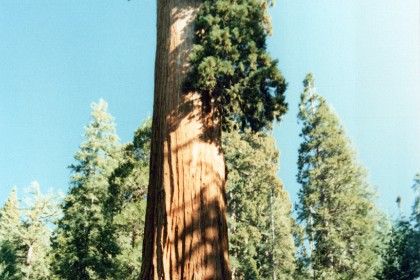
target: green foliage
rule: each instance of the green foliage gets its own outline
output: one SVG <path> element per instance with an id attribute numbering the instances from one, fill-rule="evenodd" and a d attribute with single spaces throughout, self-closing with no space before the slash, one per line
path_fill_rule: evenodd
<path id="1" fill-rule="evenodd" d="M 420 236 L 406 218 L 400 217 L 393 225 L 387 245 L 386 251 L 384 253 L 383 269 L 378 276 L 378 279 L 388 280 L 386 279 L 404 280 L 415 279 L 420 276 L 420 248 L 419 241 Z"/>
<path id="2" fill-rule="evenodd" d="M 137 279 L 141 265 L 141 250 L 146 202 L 145 197 L 148 181 L 151 129 L 151 120 L 147 121 L 136 131 L 134 141 L 123 146 L 119 145 L 112 116 L 106 112 L 107 104 L 102 100 L 97 104 L 92 105 L 92 114 L 93 120 L 85 129 L 86 140 L 81 146 L 75 157 L 78 163 L 72 166 L 71 188 L 63 204 L 63 216 L 58 223 L 57 229 L 53 237 L 54 253 L 54 262 L 53 270 L 57 279 Z"/>
<path id="3" fill-rule="evenodd" d="M 49 225 L 58 215 L 59 210 L 56 196 L 52 195 L 42 196 L 37 182 L 33 182 L 31 191 L 24 200 L 26 205 L 23 209 L 23 215 L 21 215 L 15 189 L 13 191 L 5 205 L 1 211 L 0 242 L 0 279 L 28 279 L 41 280 L 50 279 L 50 232 Z"/>
<path id="4" fill-rule="evenodd" d="M 332 113 L 325 100 L 315 92 L 313 78 L 310 73 L 304 80 L 304 91 L 301 96 L 300 110 L 298 116 L 303 125 L 302 134 L 303 141 L 299 149 L 298 168 L 297 178 L 302 187 L 299 193 L 300 203 L 297 208 L 299 221 L 304 223 L 311 250 L 310 255 L 310 263 L 315 277 L 322 279 L 372 279 L 381 264 L 377 252 L 378 248 L 377 233 L 379 213 L 373 202 L 374 193 L 367 185 L 363 168 L 356 162 L 353 151 L 337 116 Z"/>
<path id="5" fill-rule="evenodd" d="M 7 279 L 11 280 L 16 279 L 20 279 L 19 259 L 17 255 L 16 244 L 9 240 L 2 240 L 0 246 L 0 279 Z"/>
<path id="6" fill-rule="evenodd" d="M 51 231 L 49 226 L 58 216 L 60 212 L 59 210 L 58 197 L 52 194 L 46 195 L 42 195 L 38 183 L 34 182 L 32 185 L 32 190 L 29 194 L 30 196 L 24 200 L 26 205 L 26 206 L 23 210 L 24 214 L 20 233 L 20 237 L 22 244 L 22 251 L 23 260 L 22 273 L 25 279 L 51 279 L 50 258 L 51 249 L 50 242 Z"/>
<path id="7" fill-rule="evenodd" d="M 223 128 L 227 132 L 239 124 L 242 129 L 249 127 L 254 131 L 258 131 L 270 125 L 274 119 L 278 121 L 287 109 L 283 94 L 286 88 L 285 80 L 277 68 L 277 61 L 272 60 L 266 50 L 266 37 L 271 31 L 269 18 L 267 14 L 267 0 L 206 0 L 202 5 L 195 22 L 195 44 L 190 56 L 192 70 L 185 84 L 186 89 L 198 91 L 202 94 L 203 104 L 215 107 L 215 111 L 222 118 Z"/>
<path id="8" fill-rule="evenodd" d="M 15 187 L 0 212 L 0 279 L 8 279 L 12 280 L 16 279 L 20 279 L 21 275 L 20 257 L 19 250 L 21 243 L 19 232 L 20 232 L 20 223 L 21 217 L 16 190 Z"/>
<path id="9" fill-rule="evenodd" d="M 58 278 L 63 279 L 104 279 L 113 273 L 113 257 L 118 253 L 106 246 L 106 218 L 104 212 L 105 203 L 109 197 L 108 189 L 109 185 L 108 178 L 118 165 L 121 155 L 121 151 L 112 116 L 107 113 L 107 103 L 101 99 L 98 104 L 92 104 L 92 121 L 85 129 L 85 139 L 75 157 L 77 164 L 71 166 L 72 172 L 70 190 L 63 203 L 63 216 L 59 221 L 53 238 L 54 254 L 54 271 Z"/>
<path id="10" fill-rule="evenodd" d="M 294 268 L 294 246 L 292 238 L 292 229 L 293 221 L 290 214 L 292 208 L 288 195 L 276 175 L 278 170 L 278 159 L 279 153 L 275 146 L 273 138 L 265 133 L 254 134 L 249 132 L 242 133 L 234 132 L 223 134 L 223 146 L 228 172 L 227 191 L 230 250 L 231 265 L 235 278 L 242 279 L 270 279 L 274 274 L 279 279 L 291 279 Z"/>
<path id="11" fill-rule="evenodd" d="M 386 242 L 386 249 L 383 255 L 383 270 L 378 275 L 378 279 L 390 279 L 401 280 L 416 279 L 420 277 L 420 230 L 418 216 L 419 218 L 420 174 L 415 175 L 413 189 L 415 192 L 415 199 L 413 207 L 412 218 L 413 223 L 407 218 L 403 216 L 399 217 L 393 224 L 387 241 Z"/>
<path id="12" fill-rule="evenodd" d="M 311 262 L 310 264 L 311 259 L 307 249 L 305 245 L 305 241 L 306 233 L 304 227 L 296 223 L 294 229 L 293 233 L 295 242 L 296 252 L 296 258 L 295 265 L 296 267 L 294 272 L 293 279 L 300 280 L 304 280 L 313 278 L 313 272 L 311 268 Z"/>
<path id="13" fill-rule="evenodd" d="M 138 279 L 140 273 L 141 263 L 142 241 L 144 225 L 144 220 L 146 208 L 146 198 L 149 174 L 149 166 L 151 135 L 151 121 L 149 118 L 135 133 L 133 144 L 130 143 L 125 146 L 122 159 L 117 167 L 109 179 L 109 190 L 110 196 L 107 205 L 107 219 L 108 223 L 107 228 L 108 229 L 107 246 L 113 245 L 118 250 L 114 260 L 116 265 L 115 279 Z"/>

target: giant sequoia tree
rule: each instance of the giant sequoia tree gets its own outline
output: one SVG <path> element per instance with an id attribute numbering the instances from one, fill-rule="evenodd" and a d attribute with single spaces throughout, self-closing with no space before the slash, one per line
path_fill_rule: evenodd
<path id="1" fill-rule="evenodd" d="M 286 107 L 283 102 L 284 80 L 265 50 L 265 39 L 270 30 L 266 12 L 267 2 L 263 0 L 239 0 L 235 1 L 215 0 L 210 1 L 190 0 L 158 0 L 157 47 L 156 54 L 154 104 L 150 175 L 142 263 L 141 279 L 230 279 L 226 217 L 225 180 L 225 166 L 221 148 L 222 120 L 238 123 L 243 127 L 249 126 L 255 130 L 260 129 L 284 113 Z M 195 42 L 194 51 L 190 57 Z"/>
<path id="2" fill-rule="evenodd" d="M 303 123 L 302 135 L 303 141 L 299 149 L 298 172 L 298 181 L 302 186 L 299 195 L 300 204 L 298 208 L 298 218 L 305 223 L 305 228 L 311 247 L 310 261 L 315 279 L 372 279 L 379 264 L 376 243 L 377 211 L 372 199 L 374 194 L 367 184 L 363 168 L 356 162 L 353 150 L 348 140 L 337 116 L 332 112 L 324 99 L 315 92 L 313 77 L 310 73 L 304 80 L 305 89 L 301 96 L 299 118 Z"/>

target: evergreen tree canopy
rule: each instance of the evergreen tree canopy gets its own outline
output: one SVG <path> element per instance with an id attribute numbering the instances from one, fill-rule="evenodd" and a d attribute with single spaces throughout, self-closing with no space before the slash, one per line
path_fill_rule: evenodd
<path id="1" fill-rule="evenodd" d="M 0 229 L 0 279 L 6 279 L 10 280 L 19 279 L 27 279 L 42 280 L 51 279 L 50 266 L 50 226 L 54 219 L 58 217 L 58 208 L 57 197 L 53 195 L 42 196 L 38 183 L 34 182 L 31 187 L 31 191 L 24 199 L 26 206 L 22 209 L 23 215 L 21 215 L 15 188 L 0 213 L 1 218 Z"/>
<path id="2" fill-rule="evenodd" d="M 223 129 L 229 131 L 238 124 L 243 129 L 249 126 L 253 131 L 258 131 L 271 124 L 273 120 L 279 121 L 287 109 L 283 94 L 286 88 L 285 80 L 277 68 L 277 61 L 271 59 L 270 55 L 266 51 L 266 37 L 271 33 L 271 25 L 267 12 L 267 8 L 270 3 L 265 0 L 206 0 L 201 7 L 195 23 L 195 45 L 190 56 L 192 71 L 185 85 L 189 89 L 195 90 L 201 93 L 204 104 L 215 104 L 217 112 L 222 119 Z"/>
<path id="3" fill-rule="evenodd" d="M 144 221 L 146 206 L 146 196 L 149 177 L 150 144 L 151 142 L 151 120 L 149 119 L 136 131 L 133 143 L 125 144 L 123 156 L 118 166 L 109 178 L 109 198 L 106 211 L 108 226 L 107 224 L 108 235 L 106 247 L 115 246 L 117 254 L 114 260 L 116 271 L 114 275 L 115 279 L 138 279 L 140 273 L 142 245 L 142 239 L 145 221 Z"/>
<path id="4" fill-rule="evenodd" d="M 92 104 L 92 121 L 85 129 L 86 141 L 82 143 L 80 149 L 75 156 L 77 163 L 71 166 L 72 172 L 70 190 L 63 203 L 63 216 L 58 223 L 54 238 L 54 271 L 60 279 L 105 279 L 112 268 L 112 261 L 113 255 L 106 251 L 103 245 L 107 242 L 104 231 L 106 223 L 104 212 L 105 203 L 108 199 L 108 178 L 118 165 L 121 154 L 119 139 L 115 132 L 115 125 L 112 117 L 107 111 L 107 103 L 101 99 L 97 104 Z"/>
<path id="5" fill-rule="evenodd" d="M 364 169 L 356 161 L 353 151 L 337 116 L 332 112 L 324 99 L 316 93 L 312 75 L 308 74 L 304 81 L 304 92 L 302 93 L 298 116 L 303 125 L 301 136 L 303 141 L 299 149 L 297 181 L 303 186 L 299 193 L 298 220 L 304 222 L 311 249 L 311 265 L 316 278 L 323 279 L 372 279 L 380 264 L 378 255 L 376 251 L 378 246 L 376 238 L 379 214 L 373 202 L 374 194 L 366 182 Z"/>
<path id="6" fill-rule="evenodd" d="M 8 279 L 12 280 L 21 278 L 21 269 L 20 262 L 21 256 L 19 253 L 19 249 L 21 245 L 20 232 L 20 227 L 21 217 L 16 189 L 14 187 L 4 206 L 0 210 L 0 279 Z"/>
<path id="7" fill-rule="evenodd" d="M 234 131 L 223 134 L 223 147 L 228 171 L 227 190 L 230 249 L 230 257 L 234 279 L 270 279 L 277 276 L 278 279 L 291 279 L 294 268 L 294 246 L 292 236 L 292 229 L 293 221 L 290 215 L 292 208 L 288 195 L 277 176 L 279 151 L 276 149 L 274 139 L 266 133 L 252 133 L 248 132 L 240 133 Z"/>
<path id="8" fill-rule="evenodd" d="M 3 240 L 9 238 L 9 237 L 17 234 L 19 227 L 21 219 L 21 215 L 20 213 L 16 187 L 14 188 L 6 201 L 4 206 L 0 211 L 0 238 Z"/>
<path id="9" fill-rule="evenodd" d="M 420 232 L 419 219 L 420 211 L 419 207 L 420 195 L 420 174 L 416 174 L 414 180 L 413 189 L 415 193 L 413 206 L 412 210 L 411 219 L 406 217 L 400 213 L 400 215 L 393 223 L 386 245 L 386 249 L 383 255 L 383 269 L 378 275 L 378 279 L 385 280 L 390 279 L 401 280 L 418 279 L 420 276 Z M 397 198 L 397 203 L 400 204 L 402 203 Z"/>
<path id="10" fill-rule="evenodd" d="M 51 251 L 50 242 L 51 231 L 50 228 L 51 223 L 59 216 L 59 207 L 56 195 L 51 194 L 47 195 L 42 195 L 38 183 L 34 182 L 28 197 L 24 200 L 26 205 L 24 209 L 23 221 L 20 232 L 20 238 L 22 242 L 22 265 L 22 272 L 25 279 L 31 279 L 44 280 L 51 279 L 50 256 Z"/>
<path id="11" fill-rule="evenodd" d="M 420 255 L 419 234 L 410 223 L 408 219 L 404 217 L 400 217 L 393 223 L 387 244 L 386 249 L 383 254 L 383 270 L 378 274 L 377 278 L 383 280 L 393 279 L 394 280 L 406 280 L 417 279 L 420 275 Z"/>

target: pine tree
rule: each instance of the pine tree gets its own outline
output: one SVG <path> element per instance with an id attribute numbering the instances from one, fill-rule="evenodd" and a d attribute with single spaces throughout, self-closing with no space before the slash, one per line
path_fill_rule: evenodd
<path id="1" fill-rule="evenodd" d="M 249 132 L 241 133 L 235 131 L 230 133 L 223 133 L 223 139 L 224 151 L 228 172 L 227 191 L 230 249 L 233 279 L 292 279 L 294 268 L 294 246 L 292 236 L 293 221 L 290 215 L 292 209 L 288 195 L 283 186 L 277 177 L 279 152 L 275 147 L 273 138 L 264 132 L 254 134 Z"/>
<path id="2" fill-rule="evenodd" d="M 11 193 L 4 206 L 0 210 L 0 279 L 8 279 L 13 280 L 22 278 L 21 269 L 21 256 L 20 252 L 21 248 L 20 230 L 21 224 L 21 217 L 16 188 L 14 188 Z"/>
<path id="3" fill-rule="evenodd" d="M 302 187 L 299 193 L 298 219 L 304 223 L 310 246 L 310 261 L 314 279 L 372 279 L 379 266 L 379 259 L 376 253 L 378 246 L 376 239 L 378 220 L 378 212 L 373 202 L 374 194 L 366 182 L 364 169 L 356 162 L 353 151 L 338 118 L 331 110 L 324 99 L 316 93 L 312 75 L 308 74 L 304 81 L 304 91 L 301 96 L 300 111 L 298 116 L 303 125 L 302 134 L 303 142 L 299 148 L 298 171 L 297 178 Z"/>
<path id="4" fill-rule="evenodd" d="M 114 171 L 109 179 L 109 191 L 110 195 L 108 200 L 106 212 L 108 225 L 106 227 L 108 236 L 106 246 L 115 248 L 109 250 L 118 252 L 114 259 L 115 274 L 113 275 L 115 279 L 138 279 L 140 273 L 141 261 L 142 237 L 144 233 L 144 219 L 146 207 L 146 196 L 149 172 L 151 128 L 151 120 L 149 119 L 136 131 L 133 143 L 129 143 L 125 145 L 122 159 L 117 167 Z"/>
<path id="5" fill-rule="evenodd" d="M 92 121 L 85 129 L 86 141 L 82 143 L 80 149 L 75 156 L 77 163 L 71 166 L 72 172 L 70 190 L 63 203 L 63 217 L 59 220 L 53 241 L 54 251 L 54 271 L 58 278 L 63 279 L 103 279 L 107 277 L 113 267 L 113 257 L 117 252 L 108 252 L 103 245 L 107 242 L 104 228 L 106 224 L 106 218 L 104 214 L 104 204 L 108 199 L 108 178 L 119 163 L 120 152 L 119 139 L 115 132 L 115 125 L 112 117 L 107 111 L 107 103 L 101 99 L 97 104 L 92 104 Z"/>
<path id="6" fill-rule="evenodd" d="M 307 246 L 306 247 L 305 241 L 307 241 L 306 234 L 306 230 L 304 226 L 295 223 L 295 226 L 293 232 L 296 250 L 295 261 L 295 269 L 293 279 L 298 280 L 305 280 L 313 278 L 313 272 L 311 269 L 311 265 L 310 261 L 311 261 Z"/>
<path id="7" fill-rule="evenodd" d="M 402 280 L 416 279 L 420 274 L 416 273 L 416 265 L 418 268 L 419 262 L 419 256 L 418 249 L 419 251 L 418 240 L 418 235 L 417 238 L 413 228 L 408 219 L 404 217 L 399 217 L 394 223 L 392 227 L 386 249 L 383 255 L 383 268 L 380 274 L 378 274 L 378 279 L 388 280 L 386 279 Z"/>
<path id="8" fill-rule="evenodd" d="M 12 193 L 1 212 L 0 241 L 0 279 L 28 279 L 41 280 L 50 279 L 51 274 L 50 267 L 50 238 L 51 234 L 49 226 L 58 215 L 58 208 L 57 197 L 53 195 L 42 196 L 37 181 L 32 184 L 32 191 L 24 200 L 26 205 L 23 209 L 23 216 L 21 213 L 17 199 L 16 189 L 13 189 Z"/>
<path id="9" fill-rule="evenodd" d="M 20 229 L 20 237 L 23 246 L 22 255 L 22 269 L 23 279 L 36 279 L 38 280 L 51 279 L 50 257 L 51 251 L 50 241 L 51 231 L 49 225 L 59 216 L 59 206 L 57 200 L 57 196 L 52 194 L 46 195 L 42 195 L 38 183 L 34 182 L 32 185 L 32 190 L 30 194 L 30 197 L 25 199 L 27 207 L 24 210 L 24 216 L 22 225 Z"/>
<path id="10" fill-rule="evenodd" d="M 152 143 L 145 234 L 142 259 L 141 279 L 199 278 L 204 279 L 230 279 L 225 194 L 225 166 L 221 148 L 221 137 L 222 125 L 228 130 L 230 122 L 238 122 L 241 127 L 250 127 L 255 130 L 262 129 L 274 119 L 279 119 L 286 109 L 283 98 L 286 83 L 274 63 L 265 51 L 265 40 L 268 33 L 267 1 L 179 0 L 170 1 L 158 0 L 157 40 Z M 223 57 L 223 49 L 229 51 L 230 58 Z M 235 50 L 226 48 L 225 42 L 230 42 Z M 220 20 L 206 23 L 206 18 Z M 192 78 L 186 82 L 187 75 Z"/>
<path id="11" fill-rule="evenodd" d="M 378 279 L 391 279 L 400 280 L 417 279 L 420 275 L 420 229 L 418 223 L 419 208 L 418 207 L 420 193 L 419 193 L 420 176 L 418 173 L 414 179 L 413 191 L 415 192 L 413 209 L 411 223 L 410 219 L 401 214 L 394 222 L 386 244 L 387 246 L 385 251 L 383 254 L 383 269 L 378 275 Z"/>

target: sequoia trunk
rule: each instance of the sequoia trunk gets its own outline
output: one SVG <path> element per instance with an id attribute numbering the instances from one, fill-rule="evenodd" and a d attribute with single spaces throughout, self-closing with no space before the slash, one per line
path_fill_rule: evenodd
<path id="1" fill-rule="evenodd" d="M 225 184 L 225 165 L 221 149 L 221 119 L 210 102 L 204 106 L 200 93 L 183 91 L 183 81 L 189 70 L 188 58 L 193 42 L 194 35 L 193 20 L 202 1 L 194 0 L 158 0 L 157 49 L 156 54 L 153 126 L 150 173 L 142 267 L 140 279 L 144 280 L 157 279 L 194 279 L 199 280 L 222 279 L 230 279 L 226 215 Z"/>

